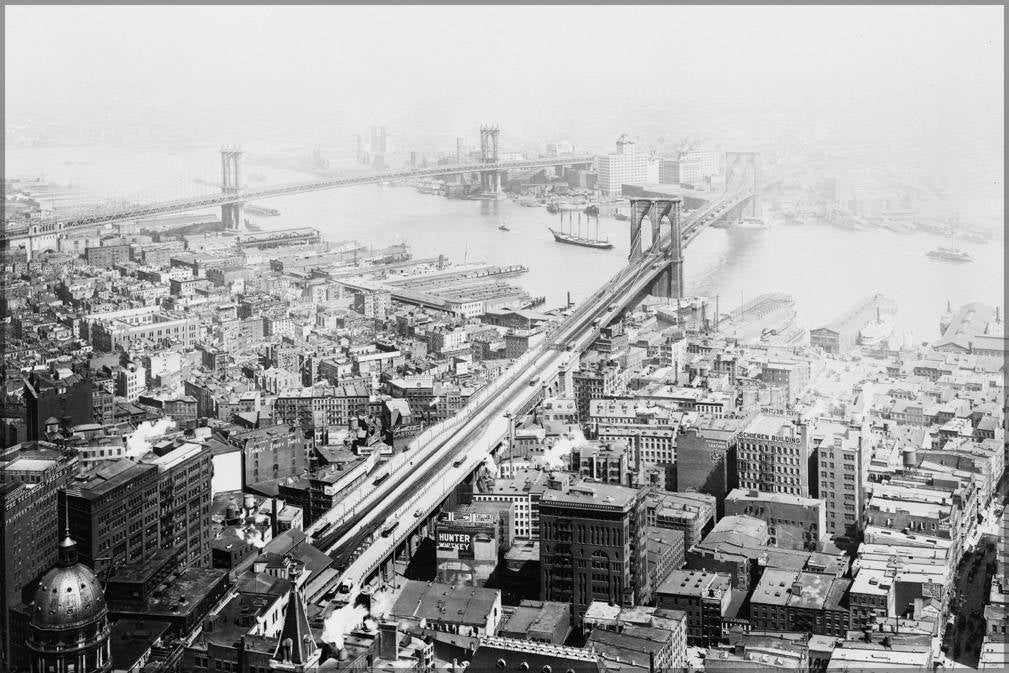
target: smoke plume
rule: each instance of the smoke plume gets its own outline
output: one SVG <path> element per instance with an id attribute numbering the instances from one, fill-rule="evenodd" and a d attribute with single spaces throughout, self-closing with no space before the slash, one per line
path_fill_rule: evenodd
<path id="1" fill-rule="evenodd" d="M 324 625 L 323 641 L 332 644 L 337 651 L 344 646 L 344 636 L 357 626 L 361 624 L 370 613 L 365 607 L 348 604 L 331 613 L 326 619 Z"/>

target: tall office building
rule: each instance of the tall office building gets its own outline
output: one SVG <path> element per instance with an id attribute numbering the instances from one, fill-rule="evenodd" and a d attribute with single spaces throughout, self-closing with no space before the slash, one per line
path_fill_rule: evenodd
<path id="1" fill-rule="evenodd" d="M 160 548 L 175 550 L 179 566 L 211 567 L 211 512 L 213 464 L 210 448 L 199 444 L 185 443 L 160 456 L 145 458 L 144 461 L 156 466 L 158 470 L 160 522 Z"/>
<path id="2" fill-rule="evenodd" d="M 33 597 L 26 645 L 30 653 L 30 670 L 39 673 L 106 673 L 112 669 L 109 618 L 102 583 L 92 570 L 79 561 L 75 540 L 66 536 L 59 545 L 57 563 L 42 578 Z"/>
<path id="3" fill-rule="evenodd" d="M 139 562 L 153 554 L 159 548 L 159 506 L 158 471 L 156 466 L 136 463 L 126 458 L 114 462 L 108 461 L 92 465 L 90 470 L 77 476 L 60 495 L 61 507 L 65 507 L 71 536 L 78 542 L 78 553 L 82 561 L 99 572 L 111 566 Z"/>
<path id="4" fill-rule="evenodd" d="M 739 487 L 767 492 L 809 496 L 809 467 L 811 444 L 806 425 L 786 417 L 758 414 L 738 436 L 737 463 Z"/>
<path id="5" fill-rule="evenodd" d="M 689 150 L 681 153 L 679 157 L 680 161 L 696 162 L 697 168 L 697 175 L 701 178 L 708 178 L 712 176 L 721 174 L 722 170 L 722 161 L 724 154 L 716 151 L 698 150 Z"/>
<path id="6" fill-rule="evenodd" d="M 44 436 L 48 425 L 74 425 L 92 423 L 93 416 L 92 384 L 90 380 L 68 370 L 60 370 L 51 372 L 34 372 L 24 380 L 24 397 L 27 419 L 27 434 L 29 440 L 39 440 Z"/>
<path id="7" fill-rule="evenodd" d="M 64 454 L 57 446 L 43 442 L 28 442 L 5 450 L 0 461 L 0 569 L 0 648 L 0 670 L 7 670 L 10 647 L 9 609 L 29 598 L 37 580 L 56 563 L 58 539 L 64 525 L 57 505 L 59 489 L 64 486 L 78 463 L 78 458 Z"/>
<path id="8" fill-rule="evenodd" d="M 82 560 L 99 572 L 111 566 L 140 562 L 149 558 L 160 549 L 174 550 L 178 566 L 210 566 L 211 493 L 212 463 L 209 449 L 200 445 L 187 443 L 173 448 L 162 455 L 148 454 L 137 462 L 127 459 L 103 463 L 78 476 L 61 495 L 66 502 L 71 534 L 79 543 L 79 553 Z"/>
<path id="9" fill-rule="evenodd" d="M 578 482 L 570 483 L 569 476 L 553 477 L 540 502 L 541 546 L 541 591 L 543 600 L 570 603 L 575 622 L 580 620 L 593 600 L 628 606 L 648 603 L 647 556 L 645 548 L 646 512 L 644 490 L 606 484 Z"/>
<path id="10" fill-rule="evenodd" d="M 637 154 L 634 143 L 623 134 L 616 143 L 616 153 L 597 157 L 597 188 L 605 195 L 612 196 L 621 195 L 623 184 L 637 184 L 646 182 L 648 177 L 648 158 L 646 154 Z"/>
<path id="11" fill-rule="evenodd" d="M 836 423 L 820 422 L 812 430 L 812 441 L 817 444 L 818 496 L 825 504 L 825 520 L 826 532 L 831 535 L 856 540 L 863 525 L 866 501 L 863 485 L 867 483 L 871 450 L 862 448 L 870 439 L 869 431 L 860 432 Z"/>

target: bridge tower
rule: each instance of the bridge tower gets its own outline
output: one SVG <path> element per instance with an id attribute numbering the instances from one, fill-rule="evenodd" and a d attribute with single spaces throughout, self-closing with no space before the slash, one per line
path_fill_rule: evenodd
<path id="1" fill-rule="evenodd" d="M 481 148 L 481 162 L 487 164 L 497 164 L 499 160 L 499 135 L 500 131 L 497 126 L 481 126 L 480 130 Z M 481 198 L 494 199 L 504 198 L 501 189 L 501 173 L 497 170 L 481 171 Z"/>
<path id="2" fill-rule="evenodd" d="M 237 148 L 224 147 L 221 151 L 221 186 L 223 194 L 232 195 L 237 195 L 241 193 L 240 167 L 242 151 Z M 237 231 L 241 229 L 242 225 L 243 203 L 232 203 L 222 205 L 222 223 L 226 231 Z"/>
<path id="3" fill-rule="evenodd" d="M 726 152 L 726 170 L 725 191 L 730 194 L 736 192 L 749 192 L 753 195 L 742 208 L 742 216 L 760 217 L 762 211 L 760 197 L 760 188 L 762 177 L 761 153 L 757 152 Z"/>
<path id="4" fill-rule="evenodd" d="M 666 205 L 665 215 L 670 223 L 670 243 L 667 253 L 668 264 L 662 275 L 657 281 L 655 296 L 667 298 L 679 298 L 683 297 L 685 287 L 683 275 L 683 241 L 681 227 L 682 200 L 677 198 Z M 652 225 L 657 229 L 657 222 Z"/>
<path id="5" fill-rule="evenodd" d="M 654 198 L 631 198 L 630 262 L 640 260 L 644 255 L 641 226 L 645 218 L 649 218 L 651 226 L 651 252 L 659 250 L 662 243 L 662 223 L 664 219 L 669 223 L 670 233 L 669 243 L 664 252 L 663 268 L 656 278 L 650 291 L 653 296 L 668 298 L 681 298 L 684 290 L 683 271 L 683 253 L 681 223 L 682 198 L 677 197 L 660 199 Z"/>

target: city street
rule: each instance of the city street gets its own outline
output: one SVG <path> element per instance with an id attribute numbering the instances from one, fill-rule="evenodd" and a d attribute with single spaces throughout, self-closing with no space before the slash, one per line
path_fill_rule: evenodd
<path id="1" fill-rule="evenodd" d="M 980 648 L 985 634 L 985 623 L 983 617 L 984 606 L 987 601 L 992 578 L 997 549 L 993 543 L 984 543 L 972 553 L 965 554 L 957 572 L 951 607 L 951 613 L 956 615 L 952 640 L 951 651 L 947 652 L 947 658 L 972 668 L 977 668 Z"/>

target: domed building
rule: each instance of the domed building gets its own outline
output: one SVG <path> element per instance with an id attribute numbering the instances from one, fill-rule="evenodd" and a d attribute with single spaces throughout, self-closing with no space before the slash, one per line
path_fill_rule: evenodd
<path id="1" fill-rule="evenodd" d="M 104 593 L 99 580 L 89 568 L 78 561 L 77 546 L 68 534 L 59 546 L 57 565 L 44 575 L 35 593 L 30 612 L 28 645 L 32 673 L 101 673 L 111 670 L 110 646 L 109 641 L 110 630 Z"/>

